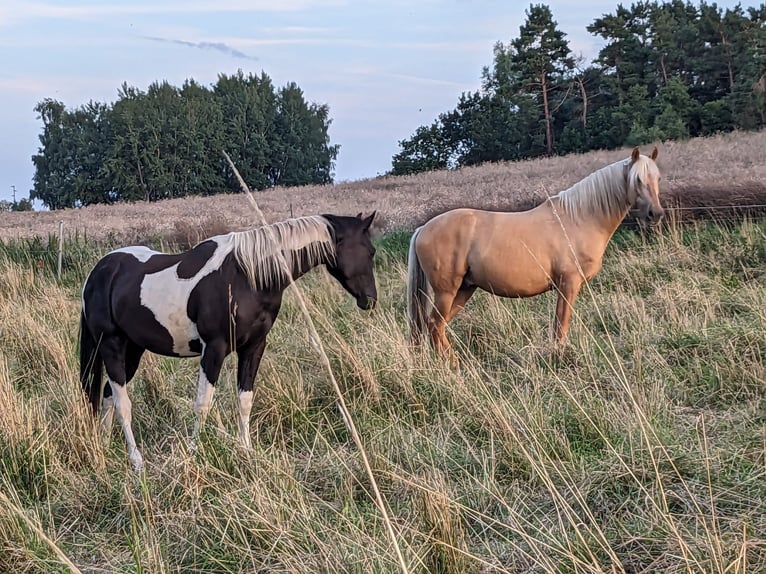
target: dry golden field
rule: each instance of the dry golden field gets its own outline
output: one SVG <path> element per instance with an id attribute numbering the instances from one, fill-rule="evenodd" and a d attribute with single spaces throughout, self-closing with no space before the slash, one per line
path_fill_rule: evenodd
<path id="1" fill-rule="evenodd" d="M 620 228 L 606 251 L 603 270 L 583 291 L 575 306 L 570 342 L 562 355 L 552 353 L 548 342 L 556 294 L 515 301 L 478 293 L 450 325 L 461 368 L 452 369 L 426 348 L 409 345 L 404 295 L 409 232 L 392 231 L 377 238 L 376 272 L 380 301 L 373 313 L 362 313 L 324 269 L 313 270 L 290 289 L 269 340 L 256 384 L 250 430 L 252 449 L 237 446 L 235 357 L 226 359 L 206 427 L 193 449 L 191 445 L 198 362 L 147 355 L 128 388 L 133 404 L 133 428 L 146 465 L 140 474 L 130 469 L 119 427 L 101 434 L 88 411 L 79 381 L 77 337 L 82 283 L 93 264 L 120 237 L 160 239 L 250 225 L 251 210 L 239 195 L 148 204 L 99 207 L 57 213 L 3 214 L 0 248 L 0 573 L 44 574 L 189 573 L 560 574 L 742 574 L 766 572 L 766 221 L 674 223 L 647 235 Z M 257 195 L 270 220 L 307 213 L 381 210 L 384 229 L 406 228 L 447 207 L 466 205 L 507 208 L 558 190 L 628 152 L 624 150 L 402 178 L 387 178 L 321 188 L 275 190 Z M 683 198 L 687 205 L 763 202 L 765 132 L 662 145 L 660 153 L 666 199 Z M 45 243 L 14 239 L 53 232 L 59 219 L 88 236 L 69 240 L 61 278 L 36 249 Z M 318 334 L 312 343 L 297 295 L 302 293 Z M 316 340 L 324 344 L 329 372 L 316 352 Z M 338 410 L 342 395 L 346 419 Z"/>
<path id="2" fill-rule="evenodd" d="M 278 221 L 290 217 L 321 213 L 351 214 L 379 210 L 381 230 L 407 229 L 448 208 L 466 206 L 493 209 L 516 210 L 533 206 L 549 194 L 554 194 L 606 165 L 629 155 L 629 149 L 624 149 L 517 162 L 491 164 L 454 171 L 433 172 L 412 176 L 384 177 L 326 186 L 309 186 L 297 188 L 278 188 L 257 194 L 257 200 L 269 221 Z M 90 206 L 82 209 L 47 212 L 1 214 L 0 240 L 56 233 L 58 222 L 63 220 L 66 231 L 84 233 L 93 240 L 115 235 L 130 241 L 159 236 L 201 238 L 220 232 L 251 227 L 256 223 L 240 194 L 186 198 L 161 202 Z M 662 187 L 663 200 L 666 205 L 689 207 L 740 204 L 766 204 L 766 134 L 766 130 L 755 133 L 737 133 L 708 138 L 657 144 L 660 152 L 658 164 L 664 176 Z M 651 151 L 651 146 L 644 146 L 644 152 Z"/>

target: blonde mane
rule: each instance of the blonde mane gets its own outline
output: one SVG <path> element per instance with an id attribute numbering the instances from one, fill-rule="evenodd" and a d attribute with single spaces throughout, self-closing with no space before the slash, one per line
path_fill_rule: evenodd
<path id="1" fill-rule="evenodd" d="M 602 215 L 613 217 L 624 215 L 637 198 L 637 187 L 639 179 L 645 181 L 648 174 L 654 164 L 648 157 L 641 155 L 631 167 L 630 160 L 620 160 L 594 172 L 565 190 L 550 198 L 559 200 L 559 205 L 567 212 L 576 217 L 585 217 Z M 625 169 L 630 168 L 626 178 Z"/>
<path id="2" fill-rule="evenodd" d="M 329 221 L 323 217 L 316 215 L 292 219 L 240 232 L 233 232 L 221 238 L 230 243 L 230 250 L 253 288 L 268 288 L 288 279 L 277 253 L 280 249 L 290 269 L 295 270 L 301 263 L 308 269 L 335 258 L 335 245 Z"/>

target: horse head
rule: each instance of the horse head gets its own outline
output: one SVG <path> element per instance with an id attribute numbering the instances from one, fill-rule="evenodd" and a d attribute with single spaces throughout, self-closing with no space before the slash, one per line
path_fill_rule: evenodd
<path id="1" fill-rule="evenodd" d="M 627 178 L 630 196 L 638 207 L 642 218 L 648 223 L 653 225 L 658 223 L 665 214 L 659 198 L 659 183 L 661 179 L 661 175 L 655 161 L 658 155 L 658 151 L 655 147 L 650 157 L 641 154 L 639 148 L 635 147 L 632 152 L 628 167 Z"/>
<path id="2" fill-rule="evenodd" d="M 355 298 L 359 308 L 366 310 L 373 309 L 377 301 L 377 291 L 373 268 L 373 260 L 375 253 L 370 234 L 370 228 L 376 214 L 375 212 L 364 218 L 361 213 L 355 217 L 324 215 L 333 228 L 333 235 L 335 243 L 335 257 L 327 266 L 329 272 L 342 286 L 349 293 Z"/>

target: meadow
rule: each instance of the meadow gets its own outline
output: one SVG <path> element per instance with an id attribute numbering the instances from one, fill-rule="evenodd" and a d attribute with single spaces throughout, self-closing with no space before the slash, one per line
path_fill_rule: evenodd
<path id="1" fill-rule="evenodd" d="M 461 365 L 456 371 L 426 349 L 410 346 L 406 327 L 404 292 L 408 232 L 391 217 L 377 240 L 376 272 L 381 303 L 372 313 L 362 313 L 322 268 L 298 282 L 363 446 L 375 485 L 338 409 L 337 397 L 311 341 L 293 289 L 271 334 L 257 382 L 251 422 L 252 451 L 243 451 L 236 443 L 234 360 L 227 359 L 209 420 L 196 449 L 190 448 L 197 361 L 146 356 L 132 385 L 133 427 L 146 464 L 141 475 L 130 470 L 119 428 L 100 436 L 87 410 L 78 379 L 77 331 L 81 282 L 95 260 L 124 236 L 69 237 L 62 279 L 55 279 L 51 260 L 39 258 L 46 241 L 14 237 L 0 243 L 0 572 L 419 572 L 712 572 L 723 573 L 766 572 L 766 223 L 746 217 L 733 221 L 670 222 L 654 234 L 620 228 L 607 250 L 603 270 L 578 298 L 568 348 L 557 356 L 548 343 L 555 295 L 510 301 L 479 292 L 451 326 Z M 715 172 L 709 159 L 730 153 L 722 148 L 685 170 L 708 169 L 707 181 L 725 182 L 728 165 Z M 150 241 L 169 249 L 176 235 L 157 235 L 152 227 Z M 388 523 L 375 502 L 374 485 L 386 505 Z M 543 181 L 567 178 L 548 166 Z M 487 166 L 485 177 L 498 183 L 497 166 Z M 749 147 L 737 142 L 739 163 Z M 758 166 L 747 177 L 763 182 Z M 531 179 L 539 161 L 526 166 Z M 420 176 L 448 179 L 448 173 Z"/>
<path id="2" fill-rule="evenodd" d="M 384 176 L 326 186 L 309 186 L 271 189 L 257 193 L 258 202 L 268 221 L 279 221 L 289 217 L 326 213 L 353 214 L 378 210 L 376 225 L 379 232 L 411 230 L 432 216 L 450 208 L 466 206 L 509 211 L 529 208 L 610 163 L 630 156 L 630 149 L 597 151 L 518 162 L 493 163 L 451 171 L 438 171 L 408 176 Z M 99 241 L 134 242 L 160 237 L 187 244 L 216 233 L 253 227 L 258 220 L 242 200 L 240 193 L 200 197 L 191 197 L 154 203 L 141 202 L 112 205 L 93 205 L 78 209 L 0 214 L 0 240 L 27 239 L 56 233 L 61 221 L 66 233 Z M 740 132 L 683 141 L 660 142 L 657 163 L 663 175 L 662 199 L 676 221 L 709 215 L 708 208 L 715 207 L 718 218 L 732 215 L 728 205 L 766 205 L 766 164 L 763 151 L 766 147 L 766 129 L 758 132 Z M 651 146 L 643 146 L 643 153 L 651 153 Z M 756 213 L 765 214 L 762 206 Z"/>

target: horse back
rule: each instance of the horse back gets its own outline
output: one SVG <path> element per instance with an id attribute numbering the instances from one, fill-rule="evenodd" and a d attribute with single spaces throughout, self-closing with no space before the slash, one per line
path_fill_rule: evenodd
<path id="1" fill-rule="evenodd" d="M 187 353 L 179 353 L 173 336 L 163 324 L 157 310 L 146 307 L 147 284 L 151 283 L 151 278 L 162 274 L 171 275 L 168 271 L 179 266 L 184 259 L 183 254 L 164 254 L 139 245 L 110 252 L 97 262 L 85 282 L 82 297 L 83 310 L 88 326 L 95 337 L 114 334 L 126 337 L 138 345 L 157 353 L 166 355 L 193 354 L 187 344 L 184 348 Z M 174 293 L 173 285 L 153 286 L 149 289 L 156 293 L 161 287 L 169 303 L 166 308 L 171 309 L 179 303 L 171 301 Z"/>

